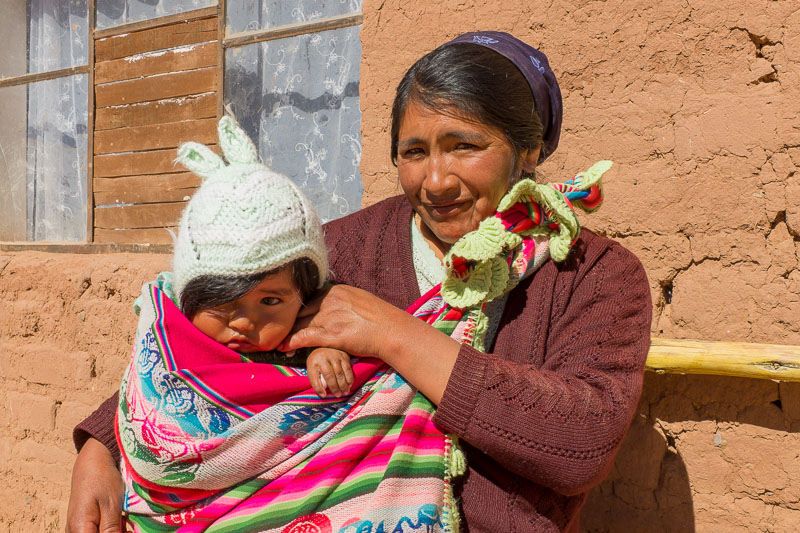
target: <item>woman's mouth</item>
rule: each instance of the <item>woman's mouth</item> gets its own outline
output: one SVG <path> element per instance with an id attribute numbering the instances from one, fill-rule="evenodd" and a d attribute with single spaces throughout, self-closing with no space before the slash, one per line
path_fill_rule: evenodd
<path id="1" fill-rule="evenodd" d="M 447 218 L 452 216 L 461 211 L 467 202 L 465 201 L 453 201 L 455 202 L 431 203 L 423 204 L 424 207 L 432 217 L 439 218 Z"/>

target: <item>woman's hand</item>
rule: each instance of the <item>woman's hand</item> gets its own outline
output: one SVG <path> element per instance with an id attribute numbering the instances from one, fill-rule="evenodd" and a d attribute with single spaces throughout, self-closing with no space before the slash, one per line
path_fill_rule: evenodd
<path id="1" fill-rule="evenodd" d="M 349 392 L 354 380 L 354 376 L 348 354 L 342 351 L 328 348 L 317 348 L 310 353 L 307 359 L 307 373 L 313 389 L 321 398 L 327 395 L 327 388 L 334 396 L 339 397 Z"/>
<path id="2" fill-rule="evenodd" d="M 68 507 L 66 533 L 119 533 L 121 525 L 121 514 L 124 486 L 121 475 L 109 450 L 97 440 L 90 438 L 86 442 L 78 455 L 73 468 L 70 497 Z"/>
<path id="3" fill-rule="evenodd" d="M 402 311 L 363 290 L 344 285 L 335 285 L 320 297 L 308 303 L 298 317 L 294 331 L 278 349 L 284 351 L 301 347 L 322 346 L 339 349 L 355 356 L 365 356 L 381 358 L 385 342 L 384 336 L 391 317 L 403 319 L 412 318 Z"/>
<path id="4" fill-rule="evenodd" d="M 354 356 L 373 357 L 379 358 L 391 366 L 437 405 L 442 396 L 460 348 L 459 343 L 420 320 L 363 290 L 344 285 L 336 285 L 320 298 L 309 303 L 303 317 L 299 317 L 296 326 L 298 330 L 285 339 L 279 349 L 285 351 L 306 347 L 326 347 L 344 351 Z M 316 314 L 310 316 L 310 312 L 315 310 Z"/>

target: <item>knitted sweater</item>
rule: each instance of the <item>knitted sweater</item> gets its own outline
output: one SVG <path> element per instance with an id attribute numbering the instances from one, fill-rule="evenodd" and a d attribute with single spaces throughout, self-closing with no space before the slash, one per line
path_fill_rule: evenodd
<path id="1" fill-rule="evenodd" d="M 580 510 L 589 489 L 606 477 L 638 402 L 649 343 L 651 308 L 649 285 L 639 260 L 618 244 L 584 229 L 567 259 L 559 264 L 549 261 L 511 292 L 494 342 L 485 354 L 463 345 L 434 419 L 443 430 L 460 436 L 469 468 L 456 492 L 460 498 L 465 532 L 527 531 L 577 531 Z M 414 270 L 409 225 L 413 211 L 404 197 L 393 197 L 325 226 L 332 276 L 336 281 L 360 287 L 403 309 L 420 297 Z M 113 431 L 116 395 L 75 428 L 74 439 L 78 449 L 90 435 L 104 443 L 118 457 Z"/>

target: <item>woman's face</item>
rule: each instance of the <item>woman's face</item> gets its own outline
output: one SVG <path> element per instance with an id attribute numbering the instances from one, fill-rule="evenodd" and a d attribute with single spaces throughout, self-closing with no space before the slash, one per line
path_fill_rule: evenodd
<path id="1" fill-rule="evenodd" d="M 443 255 L 450 246 L 465 234 L 475 229 L 483 219 L 495 213 L 498 203 L 521 172 L 522 168 L 515 168 L 514 152 L 511 145 L 499 129 L 431 110 L 412 101 L 405 111 L 399 127 L 397 164 L 400 183 L 406 196 L 423 223 L 422 232 L 428 242 Z M 530 164 L 529 150 L 522 155 L 524 169 L 532 172 L 536 159 Z"/>

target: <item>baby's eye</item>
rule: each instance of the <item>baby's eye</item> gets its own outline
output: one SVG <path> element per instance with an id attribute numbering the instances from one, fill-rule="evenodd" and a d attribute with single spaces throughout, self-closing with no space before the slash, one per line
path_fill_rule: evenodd
<path id="1" fill-rule="evenodd" d="M 276 297 L 265 297 L 261 299 L 261 303 L 268 306 L 272 306 L 277 305 L 281 303 L 280 299 Z"/>

